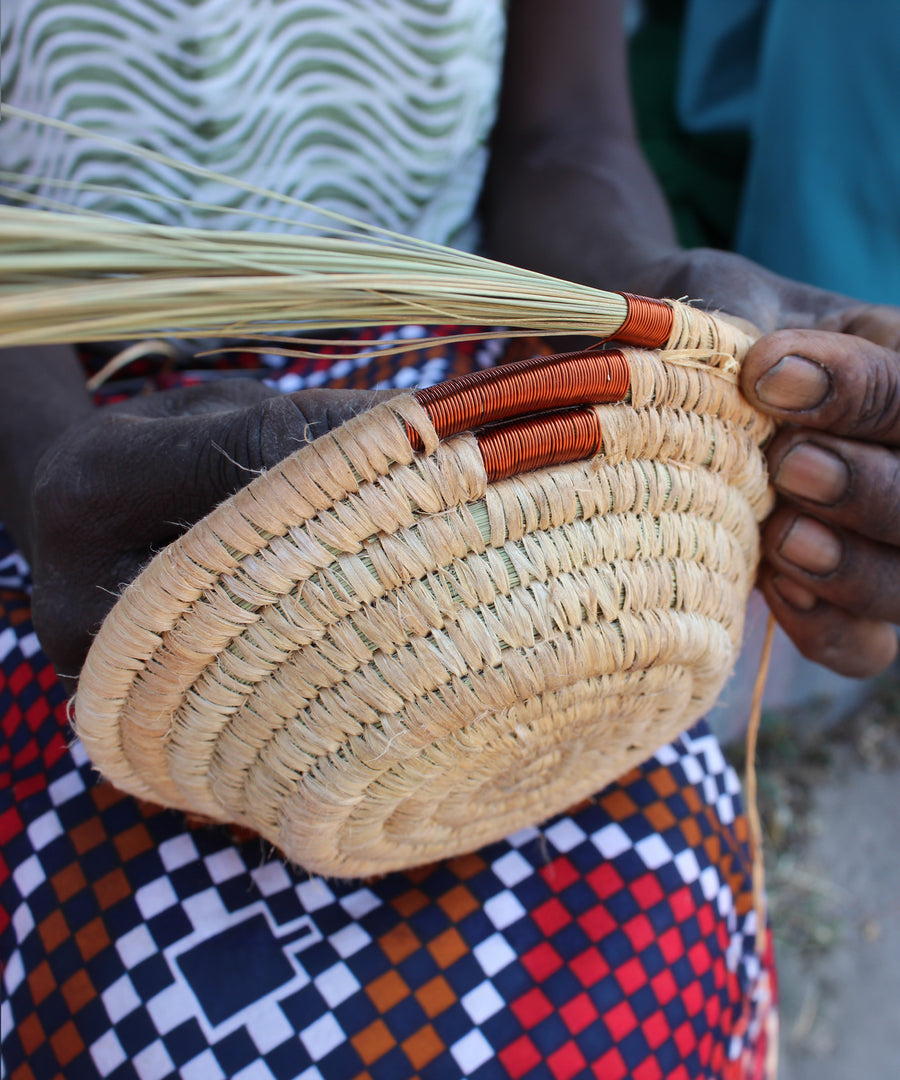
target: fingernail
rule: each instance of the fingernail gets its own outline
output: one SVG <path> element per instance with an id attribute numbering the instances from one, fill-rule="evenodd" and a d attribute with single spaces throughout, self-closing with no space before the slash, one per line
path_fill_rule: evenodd
<path id="1" fill-rule="evenodd" d="M 820 364 L 800 356 L 789 355 L 784 357 L 773 367 L 758 379 L 755 388 L 760 401 L 771 407 L 784 410 L 804 410 L 816 407 L 825 399 L 831 387 L 831 381 L 828 372 Z"/>
<path id="2" fill-rule="evenodd" d="M 772 585 L 785 602 L 799 611 L 810 612 L 817 604 L 817 597 L 809 590 L 783 575 L 779 574 L 772 577 Z"/>
<path id="3" fill-rule="evenodd" d="M 850 482 L 849 466 L 836 454 L 810 442 L 797 445 L 788 452 L 778 467 L 773 479 L 775 486 L 781 491 L 826 505 L 833 505 L 846 493 Z"/>
<path id="4" fill-rule="evenodd" d="M 814 519 L 801 515 L 796 519 L 780 546 L 779 551 L 784 558 L 801 569 L 814 574 L 826 574 L 835 570 L 840 564 L 843 553 L 841 542 L 837 536 L 831 529 Z"/>

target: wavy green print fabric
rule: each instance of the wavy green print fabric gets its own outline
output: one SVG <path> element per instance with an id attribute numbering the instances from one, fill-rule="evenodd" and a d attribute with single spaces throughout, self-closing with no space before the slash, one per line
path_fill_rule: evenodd
<path id="1" fill-rule="evenodd" d="M 90 0 L 3 0 L 3 99 L 19 106 L 99 130 L 268 188 L 433 241 L 467 243 L 486 162 L 486 141 L 494 118 L 504 36 L 503 0 Z M 8 120 L 3 124 L 0 165 L 40 176 L 106 184 L 232 206 L 234 217 L 214 219 L 220 227 L 245 226 L 242 210 L 285 214 L 279 203 L 70 140 L 58 132 Z M 180 208 L 63 189 L 44 183 L 40 193 L 88 207 L 174 223 L 203 224 L 206 215 Z"/>

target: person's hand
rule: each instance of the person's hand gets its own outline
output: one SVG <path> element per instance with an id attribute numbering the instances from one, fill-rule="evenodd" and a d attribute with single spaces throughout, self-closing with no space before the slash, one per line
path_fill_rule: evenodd
<path id="1" fill-rule="evenodd" d="M 62 676 L 77 677 L 94 633 L 126 583 L 130 582 L 152 555 L 228 496 L 305 443 L 391 393 L 325 390 L 282 395 L 251 379 L 230 379 L 176 391 L 151 394 L 95 411 L 63 432 L 40 459 L 33 479 L 30 543 L 34 579 L 33 612 L 40 643 Z"/>
<path id="2" fill-rule="evenodd" d="M 893 624 L 900 621 L 900 355 L 896 351 L 855 336 L 817 330 L 785 330 L 765 336 L 751 349 L 742 371 L 743 389 L 749 400 L 784 424 L 768 451 L 772 479 L 781 501 L 764 528 L 760 587 L 776 618 L 804 655 L 846 675 L 867 676 L 881 672 L 897 655 L 897 640 Z M 856 313 L 868 321 L 872 333 L 896 345 L 900 313 L 890 308 Z"/>
<path id="3" fill-rule="evenodd" d="M 627 73 L 627 47 L 620 5 L 575 0 L 553 6 L 537 0 L 520 0 L 510 7 L 503 85 L 485 197 L 485 235 L 490 254 L 505 261 L 597 287 L 656 297 L 687 298 L 751 322 L 766 334 L 784 328 L 817 328 L 833 332 L 813 338 L 764 338 L 752 352 L 744 372 L 749 397 L 783 423 L 801 425 L 801 432 L 782 433 L 771 447 L 773 474 L 783 500 L 764 535 L 763 589 L 786 630 L 805 654 L 844 673 L 870 675 L 890 661 L 896 648 L 890 622 L 900 618 L 900 513 L 900 475 L 895 456 L 900 440 L 900 408 L 896 401 L 900 314 L 894 309 L 860 306 L 848 298 L 783 278 L 731 252 L 679 248 L 666 201 L 638 143 Z M 793 347 L 813 349 L 828 389 L 823 404 L 787 409 L 775 407 L 754 394 L 755 381 Z M 817 468 L 794 478 L 801 491 L 786 486 L 797 458 L 788 447 L 813 442 L 821 448 L 839 445 L 847 475 L 846 487 L 823 505 Z M 818 524 L 820 540 L 830 528 L 837 564 L 829 568 L 788 562 L 784 544 L 799 511 Z M 792 604 L 772 585 L 776 577 L 782 590 L 794 587 Z"/>
<path id="4" fill-rule="evenodd" d="M 664 255 L 648 259 L 634 257 L 625 260 L 631 267 L 616 284 L 609 287 L 647 296 L 683 299 L 697 302 L 709 310 L 718 311 L 747 320 L 764 333 L 786 328 L 818 328 L 856 335 L 892 348 L 900 347 L 900 313 L 894 308 L 881 305 L 863 304 L 846 296 L 783 277 L 735 253 L 705 248 L 688 249 L 672 247 Z"/>
<path id="5" fill-rule="evenodd" d="M 705 251 L 682 251 L 647 268 L 639 284 L 653 295 L 702 296 L 706 305 L 748 319 L 767 332 L 750 351 L 742 368 L 742 388 L 750 401 L 784 425 L 767 450 L 772 480 L 780 499 L 764 529 L 759 585 L 773 613 L 803 655 L 843 674 L 862 677 L 880 673 L 898 654 L 894 625 L 900 617 L 900 308 L 855 303 L 844 297 L 784 279 L 736 255 Z"/>

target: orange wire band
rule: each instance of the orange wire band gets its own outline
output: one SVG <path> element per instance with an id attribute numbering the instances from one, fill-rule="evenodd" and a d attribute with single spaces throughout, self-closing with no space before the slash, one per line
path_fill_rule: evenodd
<path id="1" fill-rule="evenodd" d="M 585 407 L 537 415 L 494 426 L 475 434 L 489 481 L 497 481 L 519 473 L 592 457 L 600 451 L 602 444 L 601 422 L 595 410 Z"/>
<path id="2" fill-rule="evenodd" d="M 666 346 L 672 333 L 674 314 L 672 306 L 664 301 L 635 295 L 624 292 L 620 294 L 626 299 L 628 306 L 628 313 L 622 325 L 614 335 L 616 340 L 639 347 L 658 349 Z"/>
<path id="3" fill-rule="evenodd" d="M 626 357 L 618 350 L 585 351 L 534 357 L 514 363 L 467 374 L 416 392 L 414 396 L 427 413 L 440 439 L 495 422 L 546 410 L 593 403 L 622 402 L 630 388 L 630 370 Z M 410 441 L 415 449 L 423 448 L 418 435 L 409 428 Z"/>

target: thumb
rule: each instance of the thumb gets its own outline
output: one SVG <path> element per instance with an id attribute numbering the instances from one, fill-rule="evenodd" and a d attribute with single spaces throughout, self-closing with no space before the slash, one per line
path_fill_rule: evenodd
<path id="1" fill-rule="evenodd" d="M 375 391 L 314 389 L 271 397 L 249 408 L 232 412 L 223 417 L 209 417 L 209 431 L 198 434 L 202 442 L 200 452 L 207 465 L 198 474 L 198 492 L 207 491 L 210 500 L 220 501 L 246 485 L 258 473 L 272 467 L 299 448 L 383 400 L 396 396 L 397 391 Z"/>
<path id="2" fill-rule="evenodd" d="M 271 397 L 247 409 L 207 417 L 195 434 L 197 469 L 189 501 L 198 500 L 203 507 L 201 516 L 251 481 L 259 473 L 274 466 L 299 448 L 383 400 L 396 396 L 397 391 L 372 391 L 316 389 Z"/>
<path id="3" fill-rule="evenodd" d="M 761 338 L 748 352 L 741 369 L 742 389 L 750 402 L 781 421 L 854 439 L 880 443 L 893 447 L 900 446 L 900 357 L 897 353 L 859 337 L 825 331 L 800 329 L 779 331 Z"/>
<path id="4" fill-rule="evenodd" d="M 315 438 L 394 393 L 389 391 L 316 390 L 267 397 L 249 406 L 225 408 L 179 416 L 112 416 L 105 432 L 105 447 L 94 448 L 106 457 L 105 481 L 97 494 L 106 507 L 96 506 L 97 512 L 106 513 L 121 542 L 156 545 L 171 540 L 261 473 Z"/>
<path id="5" fill-rule="evenodd" d="M 41 460 L 33 494 L 35 595 L 34 608 L 42 643 L 59 670 L 74 676 L 80 668 L 92 637 L 125 582 L 131 581 L 155 550 L 172 540 L 264 469 L 270 468 L 300 446 L 392 393 L 323 390 L 281 397 L 259 388 L 231 386 L 226 391 L 149 395 L 120 408 L 97 409 L 86 422 L 67 431 Z"/>

